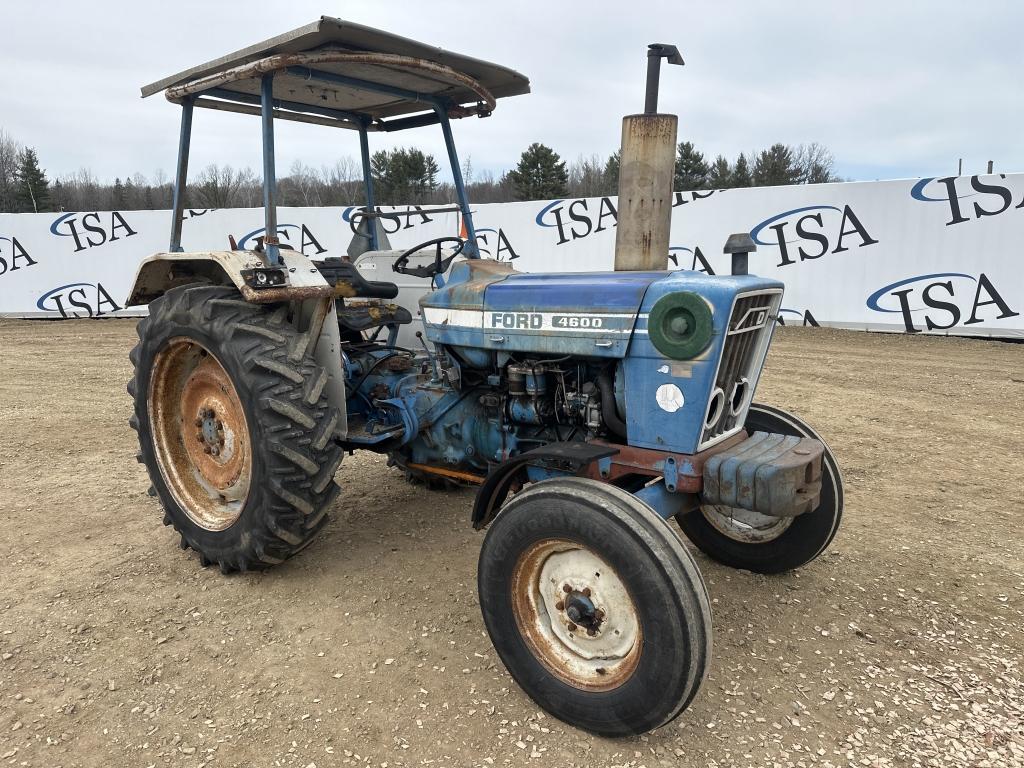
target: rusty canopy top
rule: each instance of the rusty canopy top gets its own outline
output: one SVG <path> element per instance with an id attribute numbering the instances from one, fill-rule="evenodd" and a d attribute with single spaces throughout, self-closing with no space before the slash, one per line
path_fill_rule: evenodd
<path id="1" fill-rule="evenodd" d="M 274 71 L 273 96 L 277 108 L 374 122 L 383 128 L 382 118 L 421 113 L 441 103 L 452 117 L 474 114 L 486 115 L 493 109 L 496 98 L 529 93 L 529 80 L 514 70 L 347 21 L 325 16 L 310 24 L 163 79 L 142 88 L 143 98 L 165 90 L 168 99 L 177 103 L 188 97 L 210 97 L 258 105 L 261 76 Z M 364 87 L 372 83 L 387 92 Z M 251 107 L 235 111 L 255 111 Z"/>

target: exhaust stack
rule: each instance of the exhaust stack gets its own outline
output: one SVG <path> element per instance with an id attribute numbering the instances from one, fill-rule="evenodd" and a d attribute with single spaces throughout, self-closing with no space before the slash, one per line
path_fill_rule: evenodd
<path id="1" fill-rule="evenodd" d="M 661 60 L 666 57 L 671 64 L 683 65 L 683 60 L 676 46 L 652 43 L 648 48 L 648 60 L 645 113 L 623 117 L 620 161 L 615 266 L 615 271 L 652 270 L 667 270 L 668 260 L 677 130 L 677 116 L 657 113 Z"/>

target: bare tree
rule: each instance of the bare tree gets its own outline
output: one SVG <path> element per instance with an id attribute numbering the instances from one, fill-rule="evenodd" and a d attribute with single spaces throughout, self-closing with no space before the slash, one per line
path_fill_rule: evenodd
<path id="1" fill-rule="evenodd" d="M 568 173 L 569 196 L 574 197 L 599 197 L 616 193 L 612 187 L 609 175 L 605 173 L 606 163 L 601 161 L 596 154 L 589 157 L 580 156 L 569 166 Z"/>
<path id="2" fill-rule="evenodd" d="M 197 204 L 207 208 L 254 207 L 258 198 L 256 192 L 260 185 L 255 173 L 249 168 L 235 170 L 229 165 L 220 166 L 212 163 L 200 173 L 191 188 L 192 196 Z"/>
<path id="3" fill-rule="evenodd" d="M 824 146 L 815 142 L 798 145 L 793 152 L 794 162 L 800 173 L 799 183 L 810 184 L 835 182 L 841 180 L 834 172 L 835 159 L 832 153 Z"/>
<path id="4" fill-rule="evenodd" d="M 18 161 L 22 147 L 8 134 L 0 128 L 0 212 L 12 212 L 16 210 L 16 196 Z"/>

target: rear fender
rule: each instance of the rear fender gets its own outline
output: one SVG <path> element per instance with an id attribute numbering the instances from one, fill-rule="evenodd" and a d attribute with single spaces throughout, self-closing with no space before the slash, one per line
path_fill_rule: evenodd
<path id="1" fill-rule="evenodd" d="M 293 350 L 296 355 L 311 354 L 327 372 L 328 378 L 325 384 L 330 404 L 340 413 L 339 423 L 335 426 L 335 436 L 344 437 L 347 432 L 347 406 L 344 373 L 341 362 L 341 345 L 333 289 L 313 264 L 302 253 L 281 249 L 281 283 L 266 287 L 257 287 L 254 270 L 270 270 L 260 254 L 250 251 L 219 251 L 184 253 L 158 253 L 144 260 L 138 268 L 126 306 L 146 305 L 172 288 L 190 284 L 234 285 L 246 301 L 258 304 L 289 302 L 293 305 L 295 322 L 305 338 L 305 346 Z"/>
<path id="2" fill-rule="evenodd" d="M 219 285 L 235 285 L 245 300 L 254 303 L 270 303 L 325 298 L 333 296 L 333 289 L 308 259 L 299 252 L 282 249 L 280 253 L 283 272 L 283 284 L 258 288 L 253 270 L 265 270 L 269 268 L 262 255 L 252 251 L 218 251 L 183 253 L 158 253 L 145 259 L 138 268 L 126 306 L 146 305 L 171 288 L 197 282 Z"/>

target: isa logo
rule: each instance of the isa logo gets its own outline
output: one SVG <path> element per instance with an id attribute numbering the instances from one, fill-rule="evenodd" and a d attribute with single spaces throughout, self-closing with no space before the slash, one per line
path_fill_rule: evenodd
<path id="1" fill-rule="evenodd" d="M 617 208 L 609 197 L 601 197 L 597 203 L 596 210 L 591 208 L 590 203 L 586 198 L 570 200 L 559 199 L 546 204 L 535 216 L 536 225 L 545 228 L 552 228 L 556 230 L 558 237 L 556 245 L 560 245 L 617 227 Z"/>
<path id="2" fill-rule="evenodd" d="M 701 272 L 710 275 L 716 274 L 711 265 L 698 245 L 693 248 L 677 246 L 671 246 L 669 250 L 668 261 L 678 269 Z"/>
<path id="3" fill-rule="evenodd" d="M 778 247 L 781 261 L 775 266 L 782 267 L 809 260 L 816 260 L 830 253 L 836 254 L 877 244 L 878 240 L 871 235 L 862 221 L 850 206 L 815 205 L 797 208 L 774 215 L 756 225 L 749 234 L 758 246 Z"/>
<path id="4" fill-rule="evenodd" d="M 9 237 L 0 235 L 0 276 L 25 268 L 36 266 L 37 262 L 29 253 L 18 239 L 13 236 Z"/>
<path id="5" fill-rule="evenodd" d="M 75 245 L 74 252 L 79 252 L 136 235 L 136 230 L 131 227 L 125 217 L 119 212 L 114 211 L 107 213 L 92 212 L 88 213 L 66 213 L 54 220 L 50 227 L 51 234 L 58 237 L 71 237 Z"/>
<path id="6" fill-rule="evenodd" d="M 37 309 L 47 312 L 58 312 L 63 319 L 100 317 L 121 309 L 100 282 L 94 283 L 79 282 L 59 286 L 48 291 L 39 297 L 36 303 Z"/>
<path id="7" fill-rule="evenodd" d="M 325 252 L 326 250 L 312 232 L 306 225 L 284 224 L 279 224 L 276 229 L 280 241 L 288 244 L 306 256 L 314 256 Z M 238 242 L 239 249 L 245 250 L 250 247 L 250 241 L 264 235 L 267 227 L 262 227 L 245 234 Z"/>
<path id="8" fill-rule="evenodd" d="M 866 303 L 869 309 L 878 312 L 900 314 L 907 333 L 950 329 L 958 325 L 971 325 L 984 323 L 988 320 L 1019 316 L 1019 312 L 1013 310 L 986 274 L 981 273 L 977 276 L 964 273 L 947 272 L 913 276 L 882 287 L 869 296 Z"/>
<path id="9" fill-rule="evenodd" d="M 998 216 L 1009 210 L 1012 206 L 1016 209 L 1024 209 L 1024 197 L 1015 205 L 1013 191 L 1007 186 L 989 181 L 984 181 L 976 175 L 969 177 L 924 178 L 915 183 L 909 195 L 916 201 L 930 203 L 943 203 L 948 209 L 949 219 L 945 226 L 952 226 L 984 218 Z M 1005 174 L 999 174 L 998 179 L 1005 180 Z"/>
<path id="10" fill-rule="evenodd" d="M 501 227 L 497 229 L 491 228 L 476 228 L 476 237 L 478 250 L 482 257 L 489 257 L 499 261 L 505 261 L 509 262 L 520 257 L 513 247 L 506 233 Z"/>

